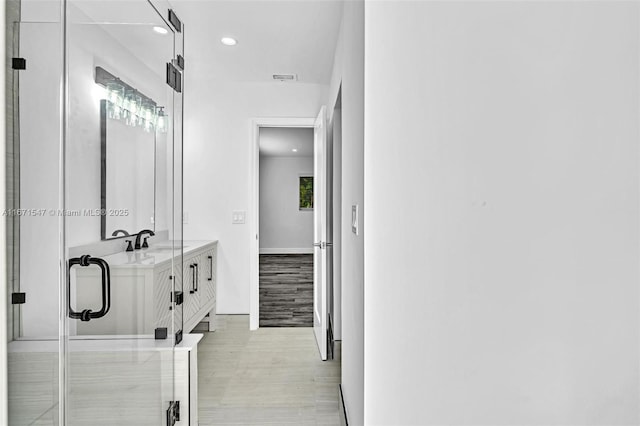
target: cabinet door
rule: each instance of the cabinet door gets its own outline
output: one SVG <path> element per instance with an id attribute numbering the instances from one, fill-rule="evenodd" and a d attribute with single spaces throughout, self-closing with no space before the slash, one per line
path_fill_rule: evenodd
<path id="1" fill-rule="evenodd" d="M 183 277 L 184 281 L 183 286 L 185 299 L 183 312 L 184 314 L 184 324 L 188 324 L 200 308 L 199 286 L 201 281 L 199 272 L 202 266 L 198 256 L 192 256 L 184 260 L 183 269 Z"/>
<path id="2" fill-rule="evenodd" d="M 179 305 L 175 304 L 174 305 L 175 312 L 173 316 L 174 320 L 173 332 L 174 334 L 183 329 L 183 315 L 185 303 L 187 299 L 188 294 L 188 290 L 185 286 L 183 290 L 183 280 L 182 271 L 183 265 L 179 262 L 175 262 L 175 278 L 174 291 L 178 291 L 183 291 L 183 298 L 183 303 Z M 186 275 L 184 278 L 184 283 L 188 282 Z"/>
<path id="3" fill-rule="evenodd" d="M 154 286 L 154 328 L 166 328 L 170 334 L 172 330 L 172 317 L 171 313 L 172 307 L 172 292 L 173 286 L 171 274 L 171 264 L 166 267 L 156 272 L 155 271 Z"/>
<path id="4" fill-rule="evenodd" d="M 201 306 L 205 306 L 215 299 L 216 293 L 216 246 L 202 253 L 201 258 L 203 265 L 201 269 L 202 278 L 201 285 L 199 289 L 201 302 Z"/>

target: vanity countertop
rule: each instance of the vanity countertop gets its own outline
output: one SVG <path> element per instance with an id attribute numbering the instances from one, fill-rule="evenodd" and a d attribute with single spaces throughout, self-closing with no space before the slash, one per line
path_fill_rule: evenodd
<path id="1" fill-rule="evenodd" d="M 130 252 L 125 251 L 105 256 L 103 258 L 109 265 L 111 269 L 128 268 L 134 266 L 137 268 L 153 268 L 166 262 L 170 262 L 172 258 L 180 254 L 179 243 L 176 246 L 175 250 L 172 250 L 172 241 L 165 241 L 154 243 L 148 248 L 137 250 Z M 187 240 L 182 243 L 183 249 L 183 254 L 186 255 L 203 247 L 208 244 L 217 242 L 217 240 L 210 240 L 206 241 L 200 240 Z"/>

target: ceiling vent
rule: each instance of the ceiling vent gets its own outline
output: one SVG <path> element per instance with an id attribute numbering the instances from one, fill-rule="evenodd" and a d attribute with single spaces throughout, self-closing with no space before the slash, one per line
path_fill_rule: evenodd
<path id="1" fill-rule="evenodd" d="M 297 74 L 273 74 L 273 79 L 277 81 L 297 81 Z"/>

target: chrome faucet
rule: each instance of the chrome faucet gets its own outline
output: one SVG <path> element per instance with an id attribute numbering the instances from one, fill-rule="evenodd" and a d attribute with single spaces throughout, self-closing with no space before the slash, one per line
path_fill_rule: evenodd
<path id="1" fill-rule="evenodd" d="M 141 249 L 141 239 L 142 235 L 147 234 L 150 236 L 154 236 L 155 234 L 152 230 L 146 229 L 137 233 L 137 234 L 135 242 L 135 249 L 137 250 Z M 145 239 L 145 244 L 146 242 L 146 237 Z"/>

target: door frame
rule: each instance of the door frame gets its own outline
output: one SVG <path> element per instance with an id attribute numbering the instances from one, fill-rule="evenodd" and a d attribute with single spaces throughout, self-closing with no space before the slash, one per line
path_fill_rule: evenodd
<path id="1" fill-rule="evenodd" d="M 0 285 L 4 290 L 0 292 L 0 317 L 5 319 L 1 321 L 0 330 L 0 338 L 2 342 L 0 346 L 0 371 L 7 372 L 7 344 L 8 340 L 7 331 L 8 295 L 7 278 L 6 274 L 2 274 L 0 278 Z M 8 424 L 8 391 L 7 376 L 6 373 L 0 381 L 0 423 L 4 424 Z M 0 154 L 0 184 L 4 195 L 0 200 L 0 209 L 5 210 L 6 206 L 6 178 L 5 174 L 6 148 Z M 6 46 L 5 42 L 6 26 L 5 18 L 6 6 L 0 9 L 0 24 L 2 31 L 0 38 L 2 41 L 2 46 L 0 49 L 6 57 Z M 6 101 L 0 107 L 0 131 L 4 140 L 6 121 Z M 5 266 L 7 258 L 6 244 L 0 244 L 0 262 Z M 6 240 L 6 221 L 3 220 L 0 224 L 0 237 L 4 243 Z M 0 72 L 0 78 L 5 81 L 6 75 L 4 66 Z M 0 94 L 6 100 L 4 84 L 0 89 Z"/>
<path id="2" fill-rule="evenodd" d="M 300 117 L 278 118 L 273 117 L 269 118 L 254 118 L 252 121 L 252 135 L 250 149 L 251 154 L 250 177 L 250 197 L 248 217 L 249 223 L 249 242 L 250 248 L 249 252 L 250 278 L 249 288 L 250 292 L 250 330 L 257 330 L 259 327 L 259 241 L 258 239 L 259 231 L 259 134 L 260 128 L 314 128 L 316 117 Z"/>

